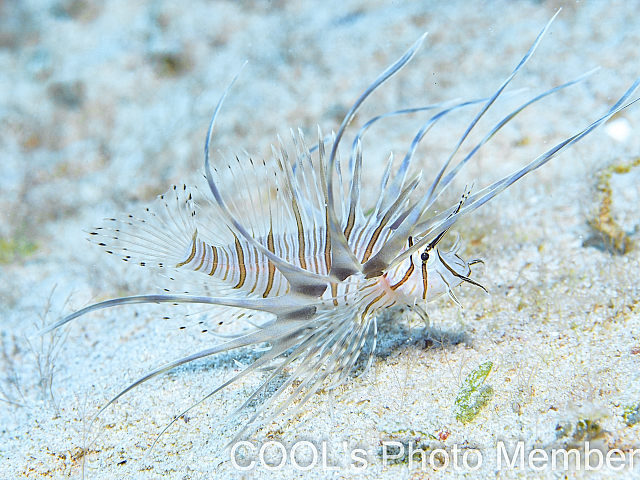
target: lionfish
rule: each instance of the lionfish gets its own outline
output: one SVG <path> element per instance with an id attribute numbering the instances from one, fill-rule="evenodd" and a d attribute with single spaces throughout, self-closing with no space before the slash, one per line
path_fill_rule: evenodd
<path id="1" fill-rule="evenodd" d="M 593 71 L 538 95 L 505 116 L 463 159 L 450 169 L 453 158 L 474 127 L 530 58 L 554 19 L 554 15 L 511 74 L 489 98 L 388 112 L 370 119 L 356 132 L 348 157 L 347 176 L 343 179 L 339 148 L 347 128 L 367 97 L 408 63 L 424 41 L 426 33 L 376 79 L 352 105 L 337 132 L 325 138 L 318 126 L 318 143 L 310 148 L 301 130 L 291 132 L 294 154 L 290 156 L 281 137 L 273 148 L 274 165 L 254 161 L 245 150 L 242 159 L 233 153 L 214 165 L 209 156 L 216 118 L 237 75 L 221 97 L 209 126 L 204 149 L 206 182 L 212 196 L 183 185 L 175 186 L 140 214 L 108 219 L 108 226 L 91 231 L 91 240 L 126 262 L 190 274 L 207 289 L 203 296 L 190 292 L 122 297 L 90 305 L 67 316 L 39 333 L 49 332 L 85 314 L 109 307 L 137 303 L 208 304 L 265 313 L 271 318 L 245 334 L 171 362 L 139 378 L 108 402 L 99 413 L 141 383 L 195 360 L 242 347 L 255 346 L 264 353 L 189 409 L 252 372 L 262 372 L 266 377 L 230 418 L 258 404 L 237 437 L 249 427 L 257 428 L 285 413 L 290 418 L 320 389 L 333 390 L 348 380 L 364 352 L 369 353 L 365 371 L 372 361 L 377 339 L 377 318 L 388 307 L 402 306 L 426 317 L 425 304 L 445 293 L 457 302 L 453 289 L 465 283 L 485 289 L 471 277 L 471 267 L 480 260 L 463 260 L 456 247 L 444 252 L 438 246 L 451 227 L 463 217 L 471 213 L 527 174 L 539 168 L 637 100 L 626 103 L 640 84 L 640 77 L 607 113 L 578 133 L 554 146 L 524 167 L 476 193 L 466 188 L 460 202 L 430 217 L 429 210 L 462 169 L 488 140 L 526 107 L 589 76 Z M 361 202 L 362 140 L 369 127 L 383 119 L 431 109 L 438 112 L 422 125 L 395 173 L 393 153 L 386 163 L 372 208 L 364 209 Z M 436 123 L 454 111 L 475 105 L 482 106 L 424 193 L 416 194 L 423 174 L 411 178 L 408 174 L 419 143 Z"/>

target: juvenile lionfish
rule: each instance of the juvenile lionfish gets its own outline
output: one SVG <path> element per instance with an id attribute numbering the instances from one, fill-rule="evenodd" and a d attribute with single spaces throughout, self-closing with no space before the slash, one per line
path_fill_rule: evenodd
<path id="1" fill-rule="evenodd" d="M 143 376 L 114 397 L 99 413 L 139 384 L 194 360 L 246 346 L 268 344 L 261 356 L 197 403 L 253 372 L 266 372 L 266 377 L 233 415 L 245 412 L 250 405 L 259 404 L 244 427 L 260 427 L 283 413 L 292 416 L 320 389 L 332 390 L 347 380 L 366 350 L 370 366 L 375 351 L 378 315 L 391 306 L 403 306 L 425 317 L 424 304 L 445 293 L 457 302 L 453 289 L 464 282 L 485 289 L 471 277 L 471 266 L 479 261 L 459 258 L 456 246 L 444 252 L 438 246 L 452 225 L 529 173 L 536 170 L 635 101 L 627 102 L 640 83 L 639 78 L 607 113 L 581 131 L 545 152 L 526 166 L 478 192 L 465 191 L 458 203 L 430 217 L 431 207 L 483 145 L 522 110 L 541 99 L 582 80 L 595 70 L 534 97 L 503 118 L 463 159 L 450 169 L 452 160 L 471 131 L 529 59 L 554 19 L 550 20 L 507 80 L 488 98 L 384 113 L 366 122 L 355 135 L 348 157 L 347 174 L 343 180 L 339 148 L 346 130 L 366 98 L 410 61 L 425 39 L 426 33 L 364 91 L 347 113 L 337 133 L 325 138 L 318 127 L 318 143 L 310 148 L 301 130 L 291 133 L 294 150 L 290 156 L 281 137 L 273 151 L 275 164 L 254 160 L 246 153 L 213 163 L 209 157 L 215 122 L 234 78 L 217 105 L 209 127 L 204 148 L 206 181 L 213 197 L 181 184 L 160 197 L 158 202 L 140 214 L 109 219 L 108 226 L 91 231 L 90 240 L 127 262 L 190 274 L 194 282 L 216 292 L 217 297 L 193 292 L 123 297 L 94 304 L 66 316 L 40 333 L 48 332 L 92 311 L 120 305 L 142 303 L 178 303 L 211 304 L 266 313 L 273 318 L 246 334 L 169 363 Z M 395 174 L 393 154 L 388 158 L 372 208 L 364 209 L 361 203 L 362 143 L 366 131 L 381 119 L 431 109 L 438 110 L 419 130 Z M 420 141 L 437 122 L 454 111 L 476 105 L 482 106 L 424 193 L 417 194 L 423 176 L 410 177 L 408 173 Z"/>

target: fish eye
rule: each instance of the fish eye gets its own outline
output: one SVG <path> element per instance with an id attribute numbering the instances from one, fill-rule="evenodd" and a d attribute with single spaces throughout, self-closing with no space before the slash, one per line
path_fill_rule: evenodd
<path id="1" fill-rule="evenodd" d="M 421 260 L 426 263 L 428 260 L 429 259 L 429 255 L 427 251 L 426 251 L 421 254 Z"/>

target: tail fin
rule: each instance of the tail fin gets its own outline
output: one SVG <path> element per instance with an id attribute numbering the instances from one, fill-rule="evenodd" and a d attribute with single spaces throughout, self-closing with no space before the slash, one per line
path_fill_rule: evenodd
<path id="1" fill-rule="evenodd" d="M 196 230 L 195 218 L 196 214 L 195 206 L 190 189 L 186 185 L 178 186 L 173 185 L 172 189 L 157 198 L 156 202 L 142 212 L 140 216 L 124 215 L 118 218 L 105 219 L 108 225 L 91 230 L 88 240 L 99 245 L 108 253 L 119 257 L 124 261 L 144 266 L 165 267 L 173 268 L 188 257 Z"/>

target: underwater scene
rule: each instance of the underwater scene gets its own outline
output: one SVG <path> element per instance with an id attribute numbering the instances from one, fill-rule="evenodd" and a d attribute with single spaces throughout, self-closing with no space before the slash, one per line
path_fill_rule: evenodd
<path id="1" fill-rule="evenodd" d="M 284 0 L 190 1 L 0 0 L 0 457 L 0 478 L 175 479 L 252 478 L 478 478 L 639 477 L 640 471 L 640 100 L 640 2 L 534 1 L 313 2 Z"/>

